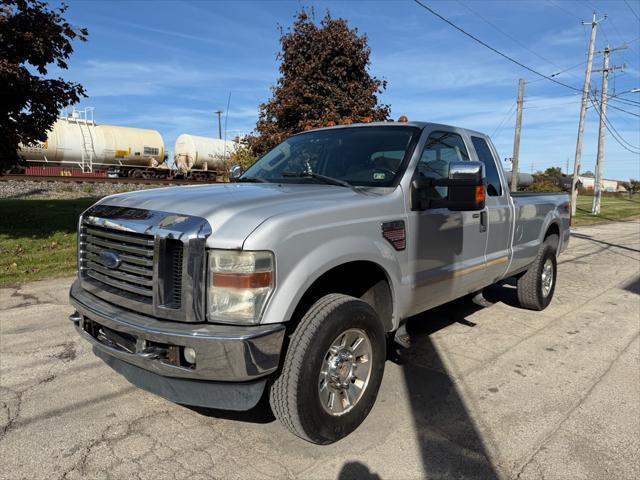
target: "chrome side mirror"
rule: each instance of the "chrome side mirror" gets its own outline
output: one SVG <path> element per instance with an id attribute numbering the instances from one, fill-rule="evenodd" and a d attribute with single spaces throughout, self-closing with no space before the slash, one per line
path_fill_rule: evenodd
<path id="1" fill-rule="evenodd" d="M 243 172 L 242 173 L 242 168 L 241 166 L 236 164 L 236 165 L 231 166 L 230 171 L 229 169 L 230 177 L 231 181 L 235 181 L 240 177 Z"/>
<path id="2" fill-rule="evenodd" d="M 451 162 L 449 169 L 449 180 L 448 195 L 446 207 L 451 210 L 464 211 L 475 211 L 482 210 L 485 205 L 486 192 L 484 166 L 481 162 L 469 161 L 464 162 Z"/>
<path id="3" fill-rule="evenodd" d="M 481 162 L 469 161 L 462 162 L 450 162 L 448 178 L 439 178 L 423 177 L 415 178 L 412 182 L 411 204 L 413 210 L 421 211 L 431 208 L 447 208 L 454 211 L 473 211 L 482 210 L 485 205 L 485 177 L 484 166 Z M 439 194 L 434 195 L 435 187 L 447 187 L 446 198 L 441 198 Z"/>

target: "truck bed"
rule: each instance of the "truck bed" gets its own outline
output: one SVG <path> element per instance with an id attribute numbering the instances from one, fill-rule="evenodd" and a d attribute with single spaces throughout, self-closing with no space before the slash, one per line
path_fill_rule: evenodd
<path id="1" fill-rule="evenodd" d="M 568 243 L 570 232 L 569 228 L 570 222 L 570 198 L 568 194 L 563 192 L 512 192 L 511 197 L 513 202 L 515 215 L 513 243 L 513 258 L 510 270 L 517 271 L 529 265 L 535 258 L 539 249 L 540 242 L 542 241 L 541 234 L 547 231 L 547 227 L 554 221 L 559 221 L 559 247 L 562 252 Z"/>

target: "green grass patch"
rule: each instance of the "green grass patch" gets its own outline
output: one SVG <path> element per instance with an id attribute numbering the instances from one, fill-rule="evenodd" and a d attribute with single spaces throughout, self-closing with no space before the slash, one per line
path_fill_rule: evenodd
<path id="1" fill-rule="evenodd" d="M 609 221 L 619 221 L 636 217 L 640 217 L 640 195 L 636 194 L 630 197 L 626 196 L 615 197 L 611 196 L 603 196 L 601 200 L 601 211 L 600 215 L 591 215 L 592 203 L 592 196 L 580 195 L 577 202 L 576 214 L 573 218 L 573 225 L 577 226 L 594 224 Z"/>
<path id="2" fill-rule="evenodd" d="M 48 200 L 14 199 L 0 199 L 0 287 L 19 284 L 39 279 L 72 275 L 76 272 L 76 259 L 77 223 L 80 213 L 98 200 L 95 198 L 84 198 L 80 199 Z"/>

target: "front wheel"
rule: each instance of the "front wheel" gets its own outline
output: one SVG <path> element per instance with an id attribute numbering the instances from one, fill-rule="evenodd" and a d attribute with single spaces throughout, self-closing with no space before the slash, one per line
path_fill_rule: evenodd
<path id="1" fill-rule="evenodd" d="M 386 355 L 386 343 L 384 330 L 381 321 L 373 308 L 362 300 L 342 294 L 329 294 L 317 301 L 305 315 L 291 337 L 290 343 L 281 373 L 270 388 L 270 403 L 275 415 L 292 433 L 312 443 L 328 445 L 348 435 L 362 423 L 374 405 L 383 374 Z"/>

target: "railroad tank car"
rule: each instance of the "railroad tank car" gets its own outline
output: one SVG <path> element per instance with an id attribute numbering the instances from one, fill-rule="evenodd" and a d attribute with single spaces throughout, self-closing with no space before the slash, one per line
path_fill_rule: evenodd
<path id="1" fill-rule="evenodd" d="M 21 146 L 18 153 L 24 160 L 41 164 L 66 165 L 85 165 L 90 163 L 93 168 L 136 167 L 140 168 L 157 167 L 166 168 L 164 142 L 159 132 L 155 130 L 108 125 L 98 125 L 91 120 L 72 115 L 71 116 L 59 118 L 48 133 L 46 141 L 27 146 Z"/>
<path id="2" fill-rule="evenodd" d="M 195 170 L 211 171 L 215 171 L 219 172 L 225 168 L 225 162 L 229 160 L 230 154 L 234 152 L 236 147 L 233 141 L 205 137 L 186 134 L 182 134 L 176 140 L 174 150 L 174 162 L 177 169 L 182 172 L 187 172 Z"/>

